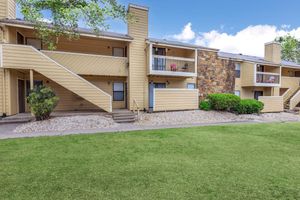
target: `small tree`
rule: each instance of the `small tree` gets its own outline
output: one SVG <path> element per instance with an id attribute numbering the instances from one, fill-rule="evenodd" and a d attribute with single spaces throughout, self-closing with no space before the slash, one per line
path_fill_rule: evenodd
<path id="1" fill-rule="evenodd" d="M 300 63 L 300 41 L 296 38 L 295 37 L 290 35 L 286 35 L 286 36 L 279 37 L 274 40 L 278 42 L 281 44 L 282 50 L 282 59 L 293 62 Z"/>
<path id="2" fill-rule="evenodd" d="M 34 115 L 37 121 L 45 120 L 50 118 L 50 115 L 54 109 L 57 105 L 59 99 L 51 89 L 51 88 L 43 86 L 37 86 L 32 90 L 27 98 L 27 101 L 30 107 L 31 111 Z"/>

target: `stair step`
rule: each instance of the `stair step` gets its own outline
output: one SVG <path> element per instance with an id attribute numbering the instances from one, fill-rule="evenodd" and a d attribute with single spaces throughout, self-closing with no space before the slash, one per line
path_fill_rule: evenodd
<path id="1" fill-rule="evenodd" d="M 119 120 L 114 120 L 115 122 L 120 123 L 131 123 L 135 122 L 135 119 L 117 119 Z"/>
<path id="2" fill-rule="evenodd" d="M 118 117 L 113 117 L 114 120 L 118 120 L 127 119 L 133 119 L 133 120 L 137 117 L 135 116 L 120 116 Z"/>
<path id="3" fill-rule="evenodd" d="M 112 113 L 112 118 L 113 118 L 115 122 L 120 123 L 131 123 L 135 122 L 137 118 L 136 119 L 136 114 L 130 111 L 121 111 L 123 112 L 118 112 Z"/>
<path id="4" fill-rule="evenodd" d="M 33 119 L 28 118 L 22 119 L 4 119 L 6 118 L 0 120 L 0 124 L 7 124 L 22 123 L 26 123 L 31 121 Z"/>

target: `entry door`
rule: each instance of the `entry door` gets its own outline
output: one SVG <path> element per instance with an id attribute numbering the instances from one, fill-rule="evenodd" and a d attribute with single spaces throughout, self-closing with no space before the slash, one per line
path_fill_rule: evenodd
<path id="1" fill-rule="evenodd" d="M 154 88 L 166 88 L 166 84 L 164 83 L 156 83 L 150 82 L 149 85 L 149 109 L 152 113 L 153 109 L 154 97 L 153 92 L 154 94 Z"/>
<path id="2" fill-rule="evenodd" d="M 255 91 L 254 93 L 254 97 L 257 101 L 259 97 L 262 96 L 263 96 L 263 91 Z"/>
<path id="3" fill-rule="evenodd" d="M 18 80 L 18 101 L 19 109 L 19 113 L 24 113 L 25 111 L 25 84 L 24 80 Z"/>

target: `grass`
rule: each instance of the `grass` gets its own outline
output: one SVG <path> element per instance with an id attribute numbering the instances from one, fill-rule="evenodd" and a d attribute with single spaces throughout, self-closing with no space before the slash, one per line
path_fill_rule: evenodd
<path id="1" fill-rule="evenodd" d="M 0 199 L 38 199 L 102 199 L 152 199 L 231 199 L 300 199 L 300 123 L 279 123 L 275 124 L 243 125 L 204 127 L 131 132 L 119 134 L 104 134 L 33 138 L 4 140 L 0 141 Z"/>

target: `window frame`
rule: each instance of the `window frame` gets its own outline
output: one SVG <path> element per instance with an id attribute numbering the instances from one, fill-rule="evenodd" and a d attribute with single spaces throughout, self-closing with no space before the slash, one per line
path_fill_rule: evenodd
<path id="1" fill-rule="evenodd" d="M 112 50 L 112 56 L 115 57 L 125 57 L 125 49 L 122 47 L 113 47 Z M 122 56 L 118 56 L 114 55 L 114 50 L 117 49 L 122 49 L 122 53 L 123 51 Z"/>
<path id="2" fill-rule="evenodd" d="M 194 83 L 187 83 L 187 89 L 192 89 L 190 90 L 195 89 L 196 89 L 196 84 Z M 189 85 L 193 85 L 193 88 L 189 88 Z"/>
<path id="3" fill-rule="evenodd" d="M 235 63 L 235 78 L 240 78 L 241 76 L 241 64 L 239 63 Z"/>
<path id="4" fill-rule="evenodd" d="M 239 90 L 235 90 L 234 93 L 236 96 L 241 97 L 241 91 Z M 236 94 L 237 92 L 238 94 L 239 95 Z"/>
<path id="5" fill-rule="evenodd" d="M 25 42 L 27 46 L 28 44 L 28 39 L 31 40 L 39 40 L 40 42 L 40 46 L 41 48 L 40 49 L 36 48 L 37 50 L 43 50 L 43 44 L 41 39 L 32 37 L 26 37 Z M 32 46 L 33 47 L 35 48 L 36 47 Z"/>
<path id="6" fill-rule="evenodd" d="M 125 99 L 125 86 L 124 82 L 113 82 L 113 89 L 112 87 L 113 93 L 113 101 L 124 101 Z M 122 91 L 120 90 L 115 90 L 115 84 L 122 84 Z M 117 99 L 115 98 L 115 94 L 119 93 L 118 94 L 122 93 L 122 99 Z"/>

